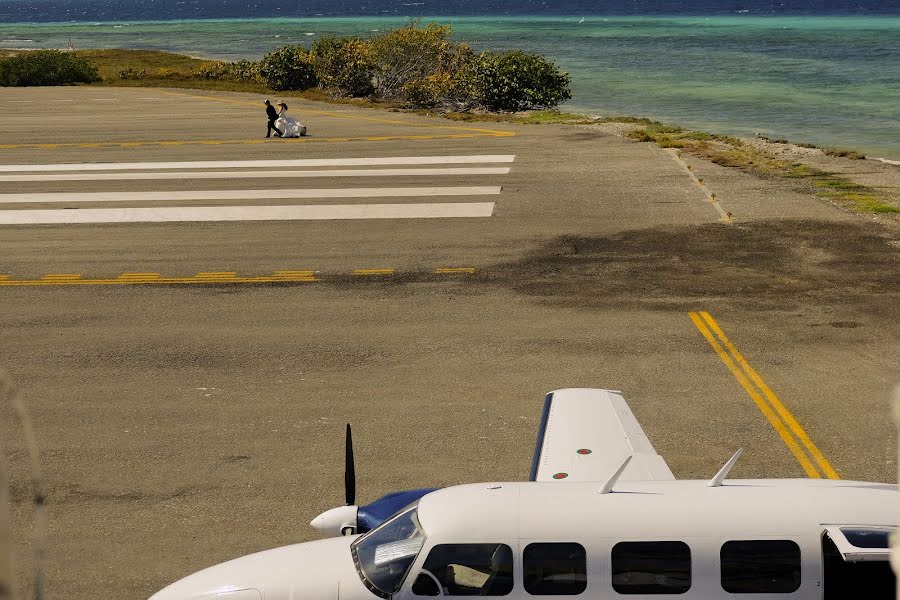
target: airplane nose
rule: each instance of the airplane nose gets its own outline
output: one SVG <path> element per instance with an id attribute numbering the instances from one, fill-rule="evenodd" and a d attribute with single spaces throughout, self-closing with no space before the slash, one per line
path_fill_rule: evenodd
<path id="1" fill-rule="evenodd" d="M 339 582 L 349 574 L 355 573 L 349 547 L 353 539 L 341 537 L 283 547 L 254 554 L 223 563 L 203 570 L 177 581 L 152 596 L 149 600 L 288 600 L 293 597 L 322 599 L 337 598 Z"/>

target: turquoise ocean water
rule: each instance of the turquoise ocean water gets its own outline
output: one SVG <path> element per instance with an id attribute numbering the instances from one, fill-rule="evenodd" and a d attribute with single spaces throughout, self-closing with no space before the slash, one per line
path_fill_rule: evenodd
<path id="1" fill-rule="evenodd" d="M 857 17 L 853 16 L 764 17 L 741 15 L 709 17 L 459 17 L 435 19 L 453 26 L 455 37 L 480 49 L 522 48 L 550 57 L 572 74 L 574 99 L 564 108 L 601 114 L 647 116 L 683 126 L 745 136 L 760 133 L 769 137 L 858 149 L 870 155 L 900 160 L 900 16 Z M 355 17 L 327 18 L 209 20 L 112 23 L 0 24 L 0 47 L 65 47 L 71 42 L 79 48 L 112 47 L 161 49 L 216 59 L 258 58 L 271 48 L 294 43 L 308 44 L 323 34 L 367 35 L 406 23 L 404 18 Z"/>

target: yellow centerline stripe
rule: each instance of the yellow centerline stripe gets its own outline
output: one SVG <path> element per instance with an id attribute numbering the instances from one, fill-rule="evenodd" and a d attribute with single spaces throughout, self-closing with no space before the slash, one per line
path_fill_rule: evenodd
<path id="1" fill-rule="evenodd" d="M 47 274 L 38 279 L 12 279 L 6 274 L 0 274 L 0 286 L 50 286 L 83 285 L 190 284 L 228 283 L 267 283 L 312 282 L 322 281 L 317 277 L 318 271 L 310 270 L 276 270 L 270 275 L 247 277 L 238 277 L 236 272 L 201 272 L 189 277 L 163 277 L 159 272 L 125 272 L 114 278 L 99 278 L 95 279 L 85 278 L 80 274 Z M 396 274 L 395 268 L 383 269 L 357 269 L 352 271 L 353 276 L 388 276 Z M 473 267 L 443 267 L 430 271 L 435 274 L 474 274 L 477 270 Z"/>
<path id="2" fill-rule="evenodd" d="M 61 143 L 34 143 L 0 144 L 0 149 L 12 150 L 17 149 L 54 149 L 77 148 L 129 148 L 143 146 L 178 146 L 201 145 L 241 145 L 271 143 L 311 143 L 369 141 L 395 141 L 410 140 L 419 141 L 449 139 L 465 139 L 490 136 L 497 137 L 492 134 L 467 133 L 469 134 L 420 134 L 369 136 L 347 136 L 318 138 L 312 137 L 290 138 L 280 138 L 276 140 L 254 139 L 212 140 L 158 140 L 115 142 L 83 142 Z"/>
<path id="3" fill-rule="evenodd" d="M 697 328 L 732 374 L 748 394 L 782 439 L 810 478 L 821 478 L 822 474 L 815 467 L 785 424 L 754 387 L 741 369 L 719 343 L 702 318 L 697 312 L 690 312 L 689 315 Z"/>
<path id="4" fill-rule="evenodd" d="M 475 132 L 496 137 L 512 137 L 518 135 L 514 132 L 462 126 L 438 125 L 427 123 L 419 123 L 374 117 L 370 117 L 304 108 L 299 108 L 298 112 L 321 115 L 330 117 L 401 125 L 417 127 Z M 260 102 L 238 99 L 186 93 L 167 90 L 155 90 L 159 93 L 207 101 L 211 100 L 260 108 Z"/>
<path id="5" fill-rule="evenodd" d="M 353 275 L 361 276 L 376 275 L 391 275 L 395 272 L 394 269 L 357 269 L 352 272 Z"/>
<path id="6" fill-rule="evenodd" d="M 830 479 L 840 479 L 839 475 L 822 453 L 812 441 L 804 429 L 759 375 L 749 364 L 729 340 L 719 325 L 708 312 L 702 311 L 700 315 L 713 331 L 751 379 L 762 392 L 770 404 L 776 411 L 813 458 L 826 477 Z"/>

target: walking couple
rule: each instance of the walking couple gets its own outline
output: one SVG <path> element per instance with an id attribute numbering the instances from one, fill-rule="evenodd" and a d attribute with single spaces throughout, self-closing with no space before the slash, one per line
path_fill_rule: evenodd
<path id="1" fill-rule="evenodd" d="M 275 132 L 276 137 L 299 137 L 306 134 L 306 127 L 294 119 L 286 115 L 288 106 L 283 102 L 277 102 L 278 110 L 277 112 L 268 99 L 265 100 L 268 123 L 267 138 L 271 137 L 272 132 Z"/>

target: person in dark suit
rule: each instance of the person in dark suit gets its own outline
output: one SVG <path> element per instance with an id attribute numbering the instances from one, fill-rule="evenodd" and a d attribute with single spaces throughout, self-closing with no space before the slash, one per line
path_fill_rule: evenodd
<path id="1" fill-rule="evenodd" d="M 275 108 L 271 104 L 267 98 L 265 101 L 267 117 L 268 117 L 268 126 L 266 138 L 270 138 L 273 129 L 277 137 L 282 137 L 282 132 L 275 126 L 275 122 L 278 118 L 278 114 Z"/>

